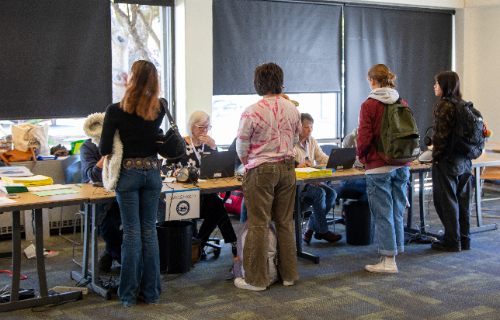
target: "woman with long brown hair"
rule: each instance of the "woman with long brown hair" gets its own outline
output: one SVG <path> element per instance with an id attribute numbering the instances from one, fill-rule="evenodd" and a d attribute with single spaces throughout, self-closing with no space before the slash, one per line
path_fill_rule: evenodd
<path id="1" fill-rule="evenodd" d="M 128 86 L 124 97 L 121 102 L 109 105 L 106 110 L 101 139 L 99 147 L 101 155 L 111 157 L 114 149 L 115 133 L 119 133 L 119 139 L 123 145 L 123 159 L 117 171 L 118 177 L 115 190 L 121 213 L 123 228 L 123 237 L 120 281 L 118 294 L 124 306 L 131 307 L 135 305 L 137 296 L 149 304 L 157 304 L 161 293 L 158 242 L 156 231 L 156 216 L 159 198 L 161 191 L 161 177 L 160 170 L 161 164 L 157 158 L 156 142 L 160 126 L 165 115 L 165 110 L 160 104 L 158 99 L 159 89 L 158 74 L 154 64 L 143 60 L 135 61 L 131 69 Z"/>

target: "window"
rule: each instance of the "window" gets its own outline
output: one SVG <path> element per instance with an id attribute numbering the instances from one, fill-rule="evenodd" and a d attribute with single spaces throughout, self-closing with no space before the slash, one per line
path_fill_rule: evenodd
<path id="1" fill-rule="evenodd" d="M 317 139 L 327 139 L 332 140 L 340 137 L 341 83 L 342 37 L 342 5 L 324 2 L 284 1 L 213 0 L 213 135 L 218 144 L 230 144 L 236 135 L 241 112 L 246 107 L 258 101 L 253 85 L 253 76 L 255 68 L 263 63 L 274 62 L 282 68 L 284 73 L 284 91 L 291 99 L 299 102 L 298 110 L 302 113 L 310 113 L 315 120 L 313 136 Z M 305 23 L 299 23 L 289 17 L 313 17 Z"/>
<path id="2" fill-rule="evenodd" d="M 310 113 L 314 120 L 314 127 L 313 136 L 317 139 L 330 139 L 338 136 L 338 111 L 340 107 L 340 93 L 332 92 L 334 93 L 309 93 L 287 94 L 291 100 L 299 101 L 298 111 L 302 113 Z M 213 124 L 212 136 L 218 145 L 230 145 L 236 136 L 239 122 L 242 113 L 245 108 L 257 102 L 261 97 L 254 95 L 221 95 L 213 96 L 212 101 L 212 126 Z"/>

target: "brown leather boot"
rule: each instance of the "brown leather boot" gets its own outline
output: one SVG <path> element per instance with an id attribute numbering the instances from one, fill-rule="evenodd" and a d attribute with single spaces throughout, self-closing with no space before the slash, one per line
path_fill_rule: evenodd
<path id="1" fill-rule="evenodd" d="M 310 242 L 312 239 L 312 238 L 314 231 L 307 228 L 305 232 L 303 233 L 303 237 L 302 237 L 304 242 L 307 242 L 305 243 L 310 244 Z"/>
<path id="2" fill-rule="evenodd" d="M 326 231 L 328 232 L 321 234 L 316 232 L 314 235 L 315 239 L 321 240 L 325 240 L 329 242 L 336 242 L 342 239 L 342 235 L 334 233 L 330 231 Z"/>

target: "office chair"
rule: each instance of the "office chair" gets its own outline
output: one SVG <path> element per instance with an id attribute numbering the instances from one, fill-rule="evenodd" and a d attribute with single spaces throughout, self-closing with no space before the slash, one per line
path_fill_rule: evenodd
<path id="1" fill-rule="evenodd" d="M 76 155 L 73 155 L 61 161 L 61 165 L 63 169 L 66 184 L 75 183 L 81 183 L 82 178 L 81 175 L 81 167 L 80 154 Z M 80 210 L 74 214 L 73 229 L 73 239 L 68 238 L 62 235 L 61 231 L 63 223 L 63 207 L 61 207 L 61 212 L 59 228 L 59 235 L 64 239 L 69 241 L 73 243 L 72 258 L 73 262 L 81 267 L 81 263 L 75 260 L 75 246 L 83 244 L 84 238 L 83 240 L 84 234 L 82 230 L 79 243 L 76 240 L 76 230 L 78 222 L 81 228 L 82 226 L 85 213 L 84 205 L 80 205 Z"/>
<path id="2" fill-rule="evenodd" d="M 75 174 L 80 171 L 80 177 L 76 179 L 81 182 L 81 163 L 79 155 L 73 155 L 61 161 L 61 167 L 62 167 L 65 179 L 65 183 L 68 184 L 75 183 Z M 74 243 L 75 239 L 71 240 L 71 239 L 64 237 L 61 232 L 63 225 L 63 207 L 61 207 L 61 211 L 59 227 L 59 235 L 64 239 Z M 74 231 L 76 226 L 76 218 L 75 216 Z M 83 243 L 83 238 L 79 244 Z M 83 232 L 81 236 L 83 237 Z"/>

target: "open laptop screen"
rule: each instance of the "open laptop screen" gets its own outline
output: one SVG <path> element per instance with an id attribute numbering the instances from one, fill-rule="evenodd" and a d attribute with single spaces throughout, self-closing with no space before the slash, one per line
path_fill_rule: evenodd
<path id="1" fill-rule="evenodd" d="M 357 155 L 356 148 L 335 148 L 331 150 L 328 162 L 326 167 L 330 169 L 340 170 L 344 169 L 348 169 L 352 168 L 355 161 Z"/>
<path id="2" fill-rule="evenodd" d="M 233 177 L 235 170 L 235 165 L 236 151 L 225 151 L 223 152 L 204 152 L 201 157 L 200 174 L 200 179 L 207 179 L 220 178 Z"/>

